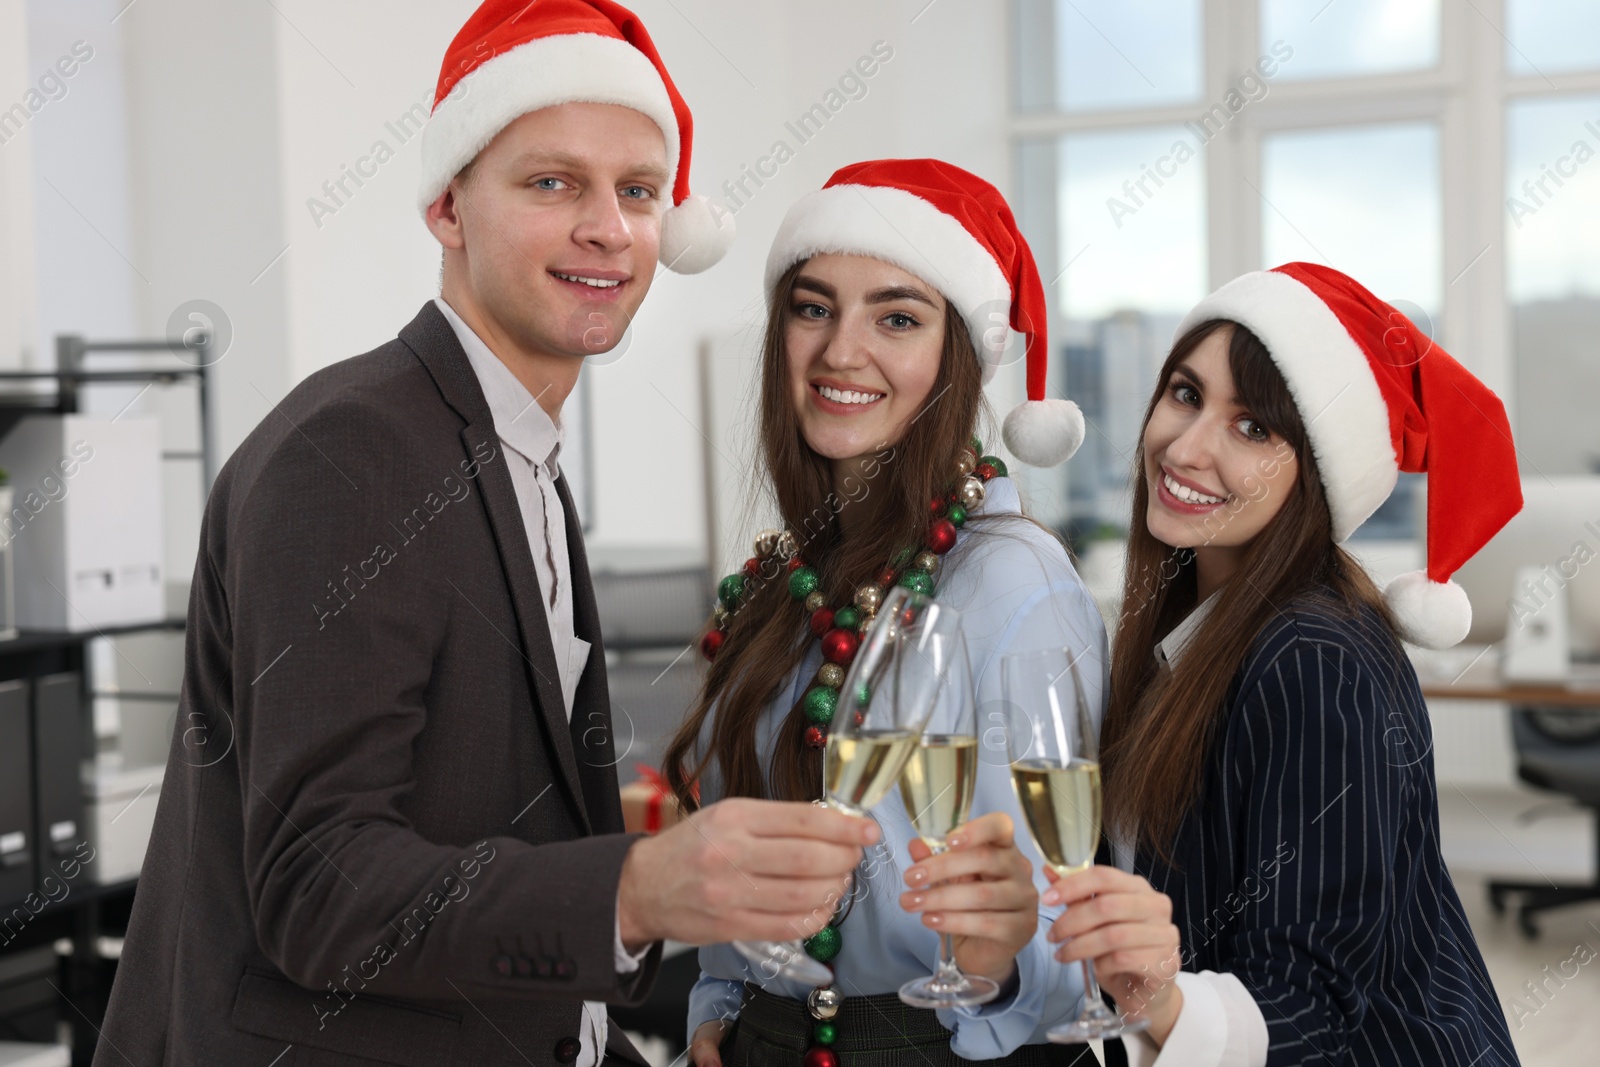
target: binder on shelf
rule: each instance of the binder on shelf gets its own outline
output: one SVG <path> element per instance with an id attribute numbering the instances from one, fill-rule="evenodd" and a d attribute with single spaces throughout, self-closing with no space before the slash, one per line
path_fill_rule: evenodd
<path id="1" fill-rule="evenodd" d="M 34 827 L 32 753 L 28 683 L 19 680 L 0 683 L 0 905 L 23 900 L 34 889 L 35 873 L 33 839 Z"/>
<path id="2" fill-rule="evenodd" d="M 76 671 L 40 677 L 33 682 L 33 732 L 35 768 L 35 848 L 40 875 L 55 871 L 63 858 L 72 857 L 85 838 L 80 769 L 85 757 L 85 712 L 81 677 Z"/>

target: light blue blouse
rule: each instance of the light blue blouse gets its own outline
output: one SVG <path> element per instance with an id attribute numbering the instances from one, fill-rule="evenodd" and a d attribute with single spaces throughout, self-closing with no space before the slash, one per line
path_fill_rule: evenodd
<path id="1" fill-rule="evenodd" d="M 976 686 L 980 757 L 972 817 L 999 810 L 1011 814 L 1020 847 L 1032 863 L 1040 892 L 1047 888 L 1042 860 L 1028 834 L 1011 785 L 1003 729 L 1000 656 L 1013 652 L 1064 646 L 1083 652 L 1085 693 L 1094 708 L 1097 728 L 1108 685 L 1107 635 L 1097 608 L 1058 541 L 1021 517 L 1017 489 L 1008 477 L 990 481 L 978 515 L 1016 515 L 1007 521 L 965 526 L 937 574 L 937 599 L 962 612 Z M 931 974 L 937 961 L 938 935 L 898 905 L 914 832 L 897 790 L 872 811 L 883 836 L 856 871 L 855 903 L 841 929 L 843 948 L 834 962 L 837 987 L 846 997 L 894 992 L 907 980 Z M 1058 964 L 1044 935 L 1063 909 L 1040 907 L 1038 932 L 1017 958 L 1020 982 L 1016 996 L 976 1008 L 939 1011 L 940 1022 L 953 1032 L 951 1049 L 967 1059 L 998 1058 L 1027 1043 L 1043 1041 L 1044 1030 L 1073 1016 L 1082 998 L 1081 969 Z M 737 1017 L 747 980 L 777 995 L 803 1000 L 810 988 L 766 973 L 727 943 L 699 949 L 701 976 L 690 996 L 688 1035 L 708 1020 Z M 820 646 L 814 643 L 780 698 L 769 705 L 758 724 L 757 751 L 769 754 L 776 728 L 813 679 L 822 661 Z M 700 781 L 703 803 L 719 800 L 722 786 L 714 762 Z M 709 737 L 714 713 L 707 720 L 701 743 Z"/>

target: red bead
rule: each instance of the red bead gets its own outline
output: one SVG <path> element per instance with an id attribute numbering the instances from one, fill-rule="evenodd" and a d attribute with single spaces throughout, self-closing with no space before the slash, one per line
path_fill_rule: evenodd
<path id="1" fill-rule="evenodd" d="M 792 573 L 800 567 L 805 565 L 803 560 L 797 555 L 788 560 L 786 564 L 786 573 Z"/>
<path id="2" fill-rule="evenodd" d="M 825 658 L 829 661 L 843 666 L 848 664 L 853 657 L 858 647 L 858 638 L 856 634 L 844 629 L 834 629 L 827 632 L 822 639 L 822 647 Z"/>
<path id="3" fill-rule="evenodd" d="M 837 1054 L 830 1048 L 823 1046 L 815 1046 L 806 1051 L 803 1061 L 803 1067 L 839 1067 L 839 1059 Z"/>
<path id="4" fill-rule="evenodd" d="M 875 580 L 876 584 L 886 589 L 892 587 L 896 576 L 896 571 L 891 567 L 885 566 L 877 575 Z"/>
<path id="5" fill-rule="evenodd" d="M 806 745 L 813 749 L 821 749 L 825 747 L 826 743 L 826 735 L 819 726 L 811 726 L 806 729 L 804 737 Z"/>
<path id="6" fill-rule="evenodd" d="M 759 558 L 751 557 L 745 561 L 743 568 L 744 574 L 753 578 L 758 577 L 760 572 L 761 562 Z"/>
<path id="7" fill-rule="evenodd" d="M 709 661 L 714 660 L 726 640 L 726 634 L 720 630 L 710 630 L 702 638 L 700 644 L 700 650 L 705 659 Z"/>
<path id="8" fill-rule="evenodd" d="M 984 463 L 977 466 L 974 473 L 981 479 L 986 482 L 997 476 L 998 472 L 991 464 Z"/>
<path id="9" fill-rule="evenodd" d="M 930 514 L 937 516 L 943 512 L 948 506 L 946 497 L 942 496 L 935 496 L 930 503 Z"/>
<path id="10" fill-rule="evenodd" d="M 939 519 L 930 524 L 928 535 L 928 546 L 931 551 L 941 555 L 947 553 L 956 543 L 957 531 L 955 525 L 947 519 Z"/>
<path id="11" fill-rule="evenodd" d="M 809 619 L 809 627 L 814 636 L 821 638 L 833 627 L 834 612 L 831 608 L 823 607 L 816 610 Z"/>

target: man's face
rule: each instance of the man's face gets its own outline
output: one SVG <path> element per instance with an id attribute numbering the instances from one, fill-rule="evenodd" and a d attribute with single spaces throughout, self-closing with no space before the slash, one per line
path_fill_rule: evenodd
<path id="1" fill-rule="evenodd" d="M 489 332 L 503 335 L 526 352 L 581 357 L 611 350 L 620 340 L 652 283 L 657 259 L 662 216 L 672 196 L 661 129 L 642 113 L 616 105 L 568 103 L 525 114 L 510 124 L 478 155 L 464 188 L 459 177 L 429 212 L 429 225 L 447 249 L 459 249 L 460 282 Z"/>

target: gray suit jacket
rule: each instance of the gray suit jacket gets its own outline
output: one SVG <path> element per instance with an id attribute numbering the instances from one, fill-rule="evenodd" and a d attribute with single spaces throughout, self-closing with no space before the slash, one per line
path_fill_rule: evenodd
<path id="1" fill-rule="evenodd" d="M 549 1064 L 576 1058 L 582 1000 L 639 1002 L 655 979 L 659 945 L 636 974 L 620 981 L 613 966 L 616 889 L 625 850 L 601 638 L 580 528 L 564 482 L 577 634 L 594 644 L 568 723 L 537 577 L 505 458 L 478 382 L 446 319 L 430 302 L 393 342 L 310 376 L 264 419 L 223 467 L 206 508 L 188 615 L 183 688 L 166 777 L 95 1064 L 115 1067 Z M 609 1055 L 638 1058 L 613 1026 Z"/>

